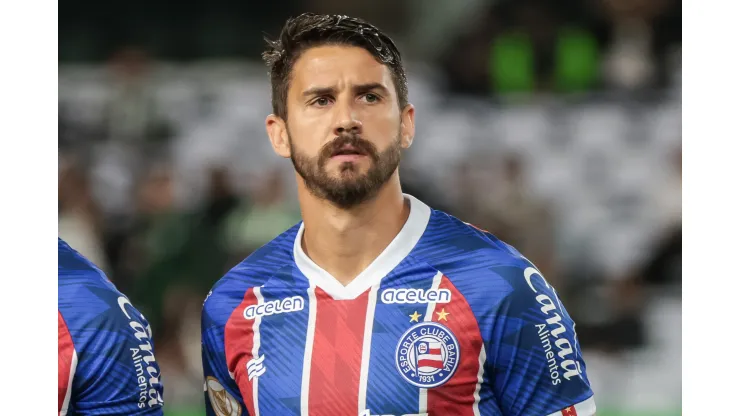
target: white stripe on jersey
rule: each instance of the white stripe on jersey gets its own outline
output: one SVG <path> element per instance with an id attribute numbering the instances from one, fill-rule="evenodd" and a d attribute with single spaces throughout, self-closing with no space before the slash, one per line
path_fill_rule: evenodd
<path id="1" fill-rule="evenodd" d="M 590 398 L 583 401 L 577 404 L 573 405 L 578 416 L 594 416 L 596 413 L 596 406 L 594 396 L 591 396 Z M 562 409 L 550 414 L 549 416 L 562 416 L 563 414 Z"/>
<path id="2" fill-rule="evenodd" d="M 66 416 L 68 411 L 69 405 L 71 398 L 71 394 L 73 386 L 74 375 L 75 375 L 78 358 L 76 352 L 73 345 L 73 352 L 70 365 L 69 377 L 64 401 L 62 407 L 60 411 L 59 416 Z"/>
<path id="3" fill-rule="evenodd" d="M 427 389 L 423 388 L 419 388 L 419 413 L 423 414 L 427 413 Z M 436 302 L 431 302 L 427 304 L 427 308 L 426 312 L 424 316 L 424 322 L 430 322 L 432 318 L 432 315 L 436 307 Z M 443 274 L 439 270 L 435 276 L 434 276 L 430 290 L 435 290 L 439 289 L 439 288 Z"/>
<path id="4" fill-rule="evenodd" d="M 314 340 L 316 321 L 316 306 L 315 284 L 311 283 L 307 291 L 308 295 L 308 308 L 309 312 L 306 339 L 305 345 L 301 389 L 301 416 L 309 416 L 309 388 L 311 369 L 311 364 Z"/>
<path id="5" fill-rule="evenodd" d="M 262 317 L 258 315 L 255 318 L 253 324 L 253 343 L 252 354 L 253 360 L 257 360 L 261 363 L 259 359 L 259 352 L 261 339 L 259 329 Z M 253 373 L 250 378 L 254 377 L 252 383 L 252 390 L 255 416 L 260 416 L 258 397 L 259 397 L 258 391 L 259 379 L 259 375 L 263 374 L 266 370 L 264 367 L 257 373 Z M 261 293 L 261 287 L 254 287 L 254 293 L 257 300 L 257 305 L 260 305 L 264 303 L 264 299 Z M 249 368 L 249 363 L 247 363 L 248 374 L 251 372 Z"/>
<path id="6" fill-rule="evenodd" d="M 485 342 L 481 346 L 481 350 L 479 356 L 479 367 L 477 377 L 477 382 L 476 387 L 474 393 L 474 397 L 473 412 L 474 416 L 480 416 L 479 404 L 480 402 L 480 392 L 483 381 L 484 366 L 486 359 Z"/>
<path id="7" fill-rule="evenodd" d="M 362 414 L 366 408 L 366 401 L 369 366 L 371 352 L 372 330 L 373 330 L 374 316 L 377 300 L 377 293 L 379 289 L 379 284 L 375 284 L 371 288 L 368 296 L 368 300 L 365 323 L 364 332 L 362 353 L 360 378 L 358 400 L 358 414 Z"/>

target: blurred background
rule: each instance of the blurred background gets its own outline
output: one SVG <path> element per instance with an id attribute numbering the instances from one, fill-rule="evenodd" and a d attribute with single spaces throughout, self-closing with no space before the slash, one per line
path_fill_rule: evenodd
<path id="1" fill-rule="evenodd" d="M 677 0 L 353 0 L 284 0 L 277 2 L 226 2 L 172 3 L 154 0 L 109 4 L 83 0 L 69 0 L 59 12 L 59 235 L 104 269 L 151 321 L 166 386 L 166 415 L 204 415 L 200 347 L 200 309 L 206 293 L 222 274 L 263 244 L 300 220 L 291 163 L 273 154 L 264 130 L 264 118 L 270 111 L 269 78 L 259 59 L 265 34 L 276 37 L 285 18 L 305 11 L 346 14 L 365 18 L 393 36 L 405 57 L 410 83 L 410 99 L 417 109 L 417 140 L 402 162 L 404 189 L 429 204 L 486 229 L 516 247 L 539 266 L 557 290 L 575 320 L 601 416 L 679 415 L 681 400 L 681 3 Z"/>

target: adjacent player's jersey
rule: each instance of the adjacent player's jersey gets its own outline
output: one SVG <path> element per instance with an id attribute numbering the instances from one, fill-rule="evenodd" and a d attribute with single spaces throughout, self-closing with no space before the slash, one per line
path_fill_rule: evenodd
<path id="1" fill-rule="evenodd" d="M 496 238 L 408 196 L 412 211 L 403 229 L 382 254 L 346 287 L 309 259 L 300 246 L 303 224 L 292 228 L 250 256 L 218 282 L 205 301 L 202 324 L 206 406 L 208 415 L 228 416 L 287 415 L 333 416 L 356 415 L 486 415 L 497 416 L 594 415 L 595 405 L 573 323 L 557 295 L 534 266 L 517 251 Z"/>
<path id="2" fill-rule="evenodd" d="M 58 250 L 58 415 L 162 415 L 163 399 L 163 388 L 159 367 L 154 355 L 151 330 L 146 320 L 116 288 L 97 267 L 59 238 Z"/>

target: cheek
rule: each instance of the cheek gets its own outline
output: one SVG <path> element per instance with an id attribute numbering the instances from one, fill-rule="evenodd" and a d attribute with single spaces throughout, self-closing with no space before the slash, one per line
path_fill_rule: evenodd
<path id="1" fill-rule="evenodd" d="M 370 119 L 367 123 L 363 124 L 365 133 L 369 139 L 377 141 L 380 146 L 384 147 L 389 143 L 395 141 L 400 132 L 401 126 L 399 118 L 386 117 L 378 118 Z"/>
<path id="2" fill-rule="evenodd" d="M 317 143 L 317 141 L 308 136 L 304 133 L 295 134 L 291 134 L 290 137 L 289 144 L 291 152 L 299 154 L 305 157 L 312 158 L 318 155 L 320 148 Z"/>
<path id="3" fill-rule="evenodd" d="M 288 129 L 289 135 L 295 147 L 305 151 L 314 151 L 318 148 L 325 142 L 329 129 L 327 130 L 326 124 L 321 120 L 312 120 L 306 117 L 295 117 L 295 119 L 289 117 Z"/>
<path id="4" fill-rule="evenodd" d="M 318 131 L 326 132 L 326 131 L 331 129 L 333 121 L 333 116 L 331 111 L 327 109 L 301 108 L 288 115 L 289 122 L 294 125 L 296 129 Z"/>

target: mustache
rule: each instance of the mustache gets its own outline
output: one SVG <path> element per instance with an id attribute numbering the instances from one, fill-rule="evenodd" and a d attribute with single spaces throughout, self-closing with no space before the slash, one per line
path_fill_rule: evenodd
<path id="1" fill-rule="evenodd" d="M 375 161 L 377 161 L 379 157 L 377 147 L 372 143 L 364 139 L 358 134 L 342 134 L 338 136 L 333 140 L 325 144 L 321 149 L 319 159 L 320 163 L 324 162 L 330 159 L 332 155 L 340 151 L 344 147 L 349 145 L 365 155 L 367 155 Z"/>

